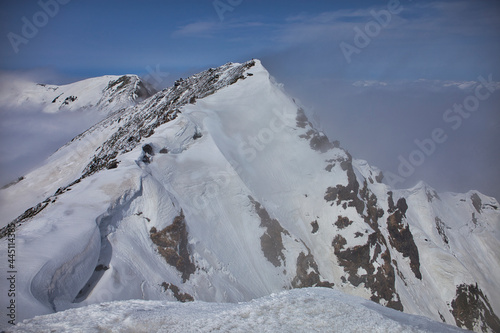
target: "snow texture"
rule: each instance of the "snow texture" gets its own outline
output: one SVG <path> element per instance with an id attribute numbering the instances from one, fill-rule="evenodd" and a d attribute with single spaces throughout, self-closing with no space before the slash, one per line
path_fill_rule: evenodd
<path id="1" fill-rule="evenodd" d="M 327 288 L 307 288 L 287 291 L 242 303 L 208 303 L 202 302 L 186 303 L 134 300 L 98 304 L 78 309 L 67 310 L 55 314 L 37 317 L 19 324 L 7 332 L 132 332 L 136 333 L 169 332 L 347 332 L 379 332 L 383 333 L 422 332 L 462 332 L 463 330 L 418 316 L 404 314 L 394 310 L 388 309 L 358 297 L 350 296 Z"/>

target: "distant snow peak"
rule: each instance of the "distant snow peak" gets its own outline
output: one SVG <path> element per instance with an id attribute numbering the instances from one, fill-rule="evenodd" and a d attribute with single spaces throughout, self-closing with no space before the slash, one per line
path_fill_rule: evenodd
<path id="1" fill-rule="evenodd" d="M 121 76 L 105 76 L 87 79 L 80 81 L 64 85 L 55 85 L 43 84 L 26 81 L 16 81 L 6 89 L 0 93 L 0 107 L 7 109 L 18 109 L 23 110 L 31 108 L 48 113 L 84 111 L 83 110 L 102 112 L 106 114 L 113 109 L 125 108 L 135 104 L 151 96 L 155 91 L 142 81 L 135 75 L 123 75 Z"/>

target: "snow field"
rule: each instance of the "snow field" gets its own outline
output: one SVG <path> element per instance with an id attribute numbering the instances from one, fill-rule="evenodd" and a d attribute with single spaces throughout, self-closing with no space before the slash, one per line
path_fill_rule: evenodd
<path id="1" fill-rule="evenodd" d="M 126 332 L 143 333 L 162 332 L 343 332 L 378 332 L 383 333 L 398 332 L 464 332 L 455 327 L 432 321 L 424 317 L 409 315 L 383 307 L 363 299 L 326 288 L 307 288 L 287 291 L 242 303 L 207 303 L 203 302 L 185 303 L 134 300 L 97 304 L 82 308 L 69 310 L 46 316 L 40 316 L 17 325 L 11 332 Z"/>

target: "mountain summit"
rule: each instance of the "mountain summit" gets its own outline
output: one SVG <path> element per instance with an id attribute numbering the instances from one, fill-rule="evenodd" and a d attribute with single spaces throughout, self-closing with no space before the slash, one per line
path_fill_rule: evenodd
<path id="1" fill-rule="evenodd" d="M 382 172 L 365 161 L 355 159 L 336 141 L 331 141 L 308 121 L 306 112 L 276 84 L 258 59 L 243 64 L 231 63 L 176 81 L 174 85 L 128 108 L 107 110 L 109 116 L 59 149 L 43 166 L 27 175 L 20 182 L 0 191 L 2 210 L 0 251 L 6 259 L 9 240 L 15 232 L 15 264 L 19 269 L 16 281 L 17 320 L 102 302 L 131 299 L 224 302 L 246 301 L 288 289 L 310 287 L 327 287 L 365 298 L 391 308 L 481 332 L 500 331 L 500 285 L 496 277 L 500 276 L 499 204 L 495 199 L 474 191 L 463 194 L 439 193 L 423 182 L 408 190 L 395 190 L 384 184 Z M 9 271 L 5 260 L 1 264 L 3 273 Z"/>

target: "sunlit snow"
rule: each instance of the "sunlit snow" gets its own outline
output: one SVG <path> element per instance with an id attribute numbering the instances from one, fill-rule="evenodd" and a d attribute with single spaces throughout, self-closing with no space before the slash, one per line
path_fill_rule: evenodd
<path id="1" fill-rule="evenodd" d="M 462 332 L 463 330 L 418 316 L 405 314 L 373 303 L 369 301 L 326 288 L 305 288 L 280 293 L 243 303 L 207 303 L 203 302 L 185 303 L 134 300 L 97 304 L 83 308 L 64 311 L 55 314 L 37 317 L 19 324 L 12 332 L 128 332 L 140 333 L 165 332 L 340 332 L 345 333 L 354 332 L 393 333 L 414 332 Z"/>

